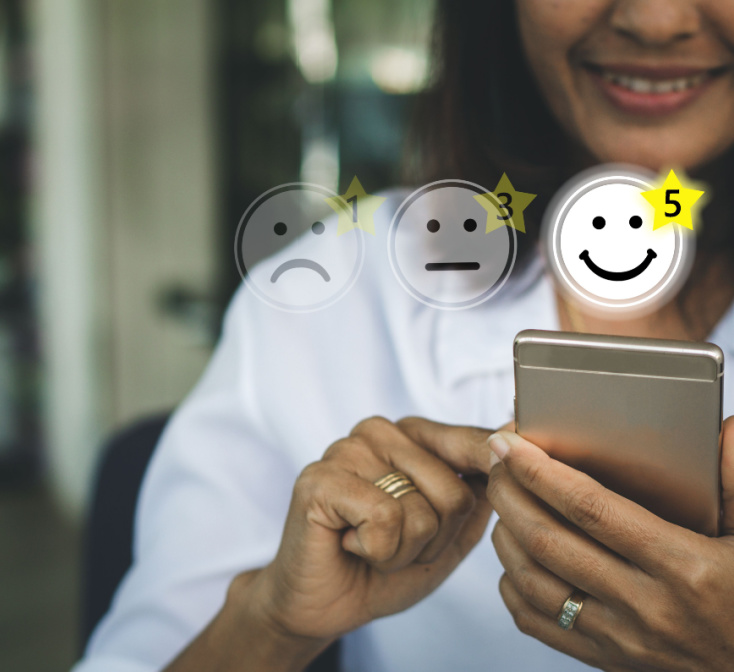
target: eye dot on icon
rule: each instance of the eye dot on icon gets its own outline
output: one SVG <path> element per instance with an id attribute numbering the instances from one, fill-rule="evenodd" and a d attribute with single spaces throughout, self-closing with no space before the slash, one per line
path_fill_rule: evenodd
<path id="1" fill-rule="evenodd" d="M 630 218 L 629 222 L 630 226 L 634 229 L 638 229 L 642 226 L 643 222 L 642 218 L 637 215 L 635 215 Z"/>
<path id="2" fill-rule="evenodd" d="M 477 223 L 474 219 L 470 218 L 465 220 L 464 224 L 464 228 L 467 232 L 471 232 L 475 231 L 477 227 Z"/>
<path id="3" fill-rule="evenodd" d="M 317 221 L 312 224 L 311 228 L 313 233 L 317 235 L 321 235 L 325 230 L 325 226 L 322 221 Z"/>
<path id="4" fill-rule="evenodd" d="M 427 228 L 429 232 L 433 233 L 437 232 L 440 228 L 440 224 L 437 220 L 433 219 L 429 220 L 427 224 Z"/>
<path id="5" fill-rule="evenodd" d="M 282 222 L 277 222 L 274 227 L 274 231 L 277 235 L 281 236 L 285 234 L 287 232 L 287 228 L 286 224 Z"/>
<path id="6" fill-rule="evenodd" d="M 604 217 L 600 216 L 596 216 L 593 220 L 592 223 L 595 229 L 599 230 L 604 228 L 606 224 L 606 221 Z"/>

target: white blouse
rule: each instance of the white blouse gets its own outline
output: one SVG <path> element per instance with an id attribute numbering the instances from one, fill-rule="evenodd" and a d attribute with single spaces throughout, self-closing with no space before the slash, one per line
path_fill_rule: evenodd
<path id="1" fill-rule="evenodd" d="M 464 311 L 440 311 L 410 298 L 394 277 L 387 260 L 386 239 L 390 219 L 405 194 L 394 191 L 376 214 L 376 236 L 365 235 L 366 261 L 356 285 L 337 303 L 321 311 L 304 314 L 286 313 L 265 305 L 244 286 L 235 296 L 225 319 L 223 335 L 205 375 L 168 424 L 145 478 L 136 517 L 134 562 L 74 672 L 152 672 L 165 666 L 202 630 L 222 606 L 229 583 L 237 573 L 268 564 L 277 550 L 294 480 L 306 464 L 319 459 L 327 447 L 367 416 L 382 415 L 393 421 L 410 414 L 445 422 L 497 428 L 512 418 L 514 394 L 512 340 L 524 328 L 559 329 L 552 288 L 538 258 L 487 303 Z M 405 612 L 374 622 L 343 638 L 342 669 L 346 672 L 430 671 L 573 672 L 590 668 L 518 632 L 497 591 L 502 570 L 487 531 L 482 541 L 436 592 Z M 730 356 L 734 339 L 734 311 L 730 310 L 711 337 Z M 724 395 L 728 415 L 733 397 Z"/>

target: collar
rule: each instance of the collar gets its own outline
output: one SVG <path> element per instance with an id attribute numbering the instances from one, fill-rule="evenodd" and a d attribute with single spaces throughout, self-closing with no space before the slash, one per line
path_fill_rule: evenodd
<path id="1" fill-rule="evenodd" d="M 455 386 L 474 377 L 513 372 L 513 343 L 515 335 L 521 330 L 530 328 L 552 330 L 557 330 L 559 326 L 551 280 L 545 273 L 542 261 L 538 255 L 522 273 L 507 285 L 506 289 L 486 303 L 471 309 L 460 311 L 437 311 L 435 327 L 434 354 L 434 367 L 442 386 Z"/>
<path id="2" fill-rule="evenodd" d="M 478 307 L 461 311 L 435 311 L 433 329 L 433 367 L 442 385 L 454 386 L 474 377 L 513 372 L 513 343 L 515 335 L 524 329 L 560 330 L 552 279 L 546 272 L 541 258 L 538 254 L 523 272 L 511 281 L 502 293 Z M 721 348 L 727 361 L 734 363 L 734 302 L 715 327 L 708 340 Z"/>

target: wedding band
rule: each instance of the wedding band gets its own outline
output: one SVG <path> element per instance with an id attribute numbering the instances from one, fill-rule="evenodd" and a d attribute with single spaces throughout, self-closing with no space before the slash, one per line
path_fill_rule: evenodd
<path id="1" fill-rule="evenodd" d="M 395 471 L 386 475 L 374 482 L 374 485 L 397 499 L 411 492 L 416 492 L 417 488 L 410 479 L 403 473 L 399 471 Z"/>
<path id="2" fill-rule="evenodd" d="M 580 613 L 584 603 L 584 594 L 579 591 L 575 591 L 567 598 L 560 611 L 557 622 L 560 627 L 565 630 L 571 630 L 574 626 L 576 620 Z"/>

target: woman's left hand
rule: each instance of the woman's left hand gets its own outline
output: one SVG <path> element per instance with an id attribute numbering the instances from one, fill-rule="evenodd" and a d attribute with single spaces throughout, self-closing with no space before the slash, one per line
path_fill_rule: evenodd
<path id="1" fill-rule="evenodd" d="M 734 669 L 734 418 L 729 418 L 724 425 L 722 465 L 723 511 L 722 536 L 712 539 L 664 521 L 638 505 L 610 491 L 586 475 L 550 458 L 543 450 L 510 432 L 498 432 L 489 444 L 502 463 L 495 462 L 489 478 L 487 497 L 500 518 L 491 537 L 505 572 L 500 582 L 500 592 L 519 629 L 552 647 L 606 671 L 729 671 Z M 563 630 L 556 621 L 566 599 L 577 589 L 587 594 L 573 630 Z M 564 520 L 550 512 L 549 507 L 560 513 Z"/>

